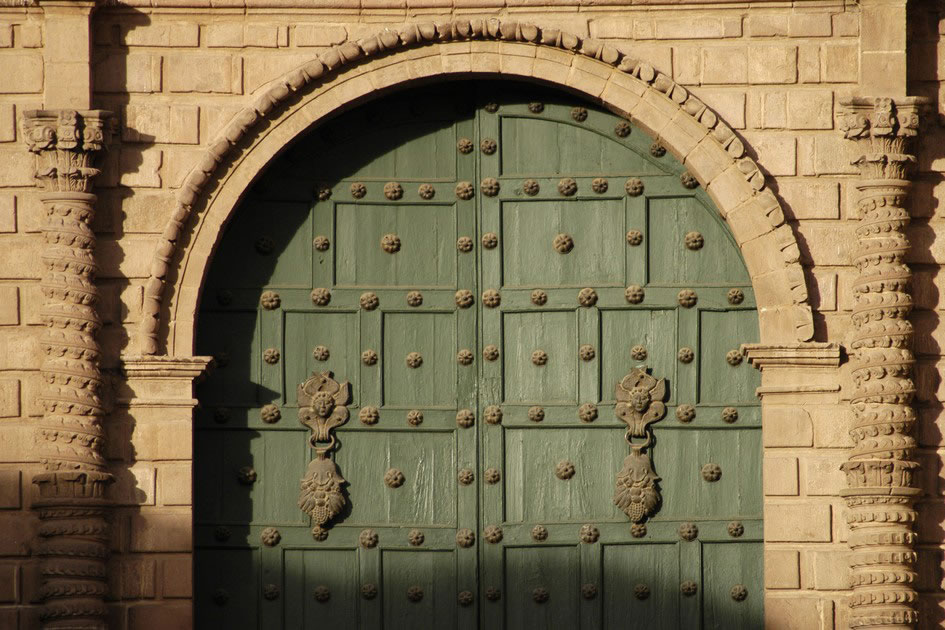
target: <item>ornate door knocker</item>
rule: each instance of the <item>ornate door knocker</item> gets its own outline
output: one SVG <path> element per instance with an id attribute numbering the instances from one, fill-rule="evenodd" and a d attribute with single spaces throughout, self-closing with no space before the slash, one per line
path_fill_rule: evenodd
<path id="1" fill-rule="evenodd" d="M 326 524 L 343 510 L 346 502 L 342 487 L 346 482 L 330 455 L 336 445 L 334 429 L 346 423 L 350 414 L 346 406 L 350 398 L 350 385 L 347 381 L 340 384 L 332 378 L 331 372 L 315 373 L 298 387 L 299 421 L 313 431 L 308 441 L 315 452 L 315 458 L 309 463 L 305 476 L 301 480 L 298 507 L 311 517 L 314 525 L 312 531 L 314 538 L 321 540 L 327 537 Z"/>
<path id="2" fill-rule="evenodd" d="M 667 408 L 663 402 L 667 392 L 665 379 L 657 379 L 648 374 L 646 368 L 634 368 L 616 385 L 616 415 L 628 426 L 625 437 L 630 447 L 630 454 L 624 459 L 623 466 L 617 475 L 614 503 L 623 510 L 633 523 L 639 523 L 655 514 L 661 501 L 658 484 L 660 478 L 653 470 L 649 449 L 653 442 L 651 425 L 664 417 Z M 634 438 L 643 439 L 642 443 L 634 444 Z"/>

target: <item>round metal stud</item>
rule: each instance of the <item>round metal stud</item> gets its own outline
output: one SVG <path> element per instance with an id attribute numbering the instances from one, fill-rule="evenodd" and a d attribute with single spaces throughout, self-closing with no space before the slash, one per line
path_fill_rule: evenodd
<path id="1" fill-rule="evenodd" d="M 589 403 L 584 403 L 579 407 L 578 414 L 579 419 L 583 422 L 588 423 L 592 422 L 598 418 L 598 410 L 595 404 Z"/>
<path id="2" fill-rule="evenodd" d="M 639 523 L 635 523 L 631 525 L 631 535 L 635 538 L 641 538 L 645 537 L 647 533 L 647 529 L 645 524 Z"/>
<path id="3" fill-rule="evenodd" d="M 735 601 L 738 602 L 744 601 L 748 595 L 748 591 L 745 585 L 737 584 L 732 587 L 730 591 L 731 598 Z"/>
<path id="4" fill-rule="evenodd" d="M 330 352 L 327 347 L 322 345 L 317 345 L 313 350 L 313 358 L 318 361 L 324 361 L 328 360 L 330 356 Z"/>
<path id="5" fill-rule="evenodd" d="M 642 345 L 634 345 L 630 351 L 631 358 L 638 361 L 642 361 L 646 359 L 648 355 L 647 349 Z"/>
<path id="6" fill-rule="evenodd" d="M 256 240 L 254 247 L 256 251 L 261 255 L 268 255 L 272 253 L 274 249 L 275 245 L 272 239 L 268 237 L 263 236 Z"/>
<path id="7" fill-rule="evenodd" d="M 457 363 L 461 365 L 467 366 L 473 363 L 474 356 L 471 350 L 467 349 L 462 349 L 457 352 Z"/>
<path id="8" fill-rule="evenodd" d="M 696 582 L 688 580 L 681 583 L 680 588 L 681 591 L 684 596 L 691 597 L 697 593 L 698 589 Z"/>
<path id="9" fill-rule="evenodd" d="M 548 532 L 547 528 L 543 525 L 539 524 L 534 526 L 531 531 L 531 536 L 535 541 L 540 542 L 544 542 L 548 537 Z"/>
<path id="10" fill-rule="evenodd" d="M 480 188 L 484 195 L 488 197 L 494 197 L 500 192 L 500 184 L 498 180 L 490 177 L 491 178 L 486 178 L 481 181 Z"/>
<path id="11" fill-rule="evenodd" d="M 566 254 L 573 250 L 574 244 L 573 238 L 569 234 L 561 233 L 556 235 L 553 241 L 553 246 L 556 251 L 561 254 Z"/>
<path id="12" fill-rule="evenodd" d="M 263 359 L 267 364 L 274 365 L 278 363 L 280 359 L 281 355 L 278 349 L 272 348 L 267 348 L 263 354 Z"/>
<path id="13" fill-rule="evenodd" d="M 543 366 L 547 364 L 548 358 L 547 354 L 544 350 L 538 349 L 532 352 L 531 359 L 532 363 L 537 366 Z"/>
<path id="14" fill-rule="evenodd" d="M 707 463 L 702 467 L 701 472 L 703 479 L 708 482 L 716 482 L 721 478 L 722 472 L 721 467 L 715 463 Z"/>
<path id="15" fill-rule="evenodd" d="M 225 407 L 219 407 L 214 410 L 213 417 L 214 421 L 219 424 L 224 424 L 228 422 L 231 418 L 231 413 L 229 409 Z"/>
<path id="16" fill-rule="evenodd" d="M 455 295 L 455 301 L 457 305 L 461 308 L 469 308 L 474 302 L 474 298 L 472 292 L 468 290 L 463 289 L 456 292 Z"/>
<path id="17" fill-rule="evenodd" d="M 403 188 L 398 182 L 387 182 L 384 186 L 384 195 L 389 200 L 398 200 L 402 198 L 403 194 Z"/>
<path id="18" fill-rule="evenodd" d="M 499 355 L 499 350 L 497 346 L 491 344 L 484 347 L 483 352 L 483 356 L 485 360 L 490 361 L 494 361 L 498 359 Z"/>
<path id="19" fill-rule="evenodd" d="M 547 293 L 545 291 L 538 289 L 534 289 L 531 294 L 531 300 L 534 305 L 541 306 L 545 305 L 547 303 L 548 297 Z"/>
<path id="20" fill-rule="evenodd" d="M 640 230 L 632 229 L 627 232 L 626 237 L 627 243 L 631 246 L 639 246 L 643 241 L 643 234 Z"/>
<path id="21" fill-rule="evenodd" d="M 467 486 L 473 483 L 475 479 L 475 475 L 473 471 L 469 468 L 465 468 L 460 470 L 457 477 L 458 481 L 461 485 Z"/>
<path id="22" fill-rule="evenodd" d="M 218 526 L 214 528 L 214 539 L 219 542 L 224 542 L 230 539 L 231 535 L 230 529 L 224 526 Z"/>
<path id="23" fill-rule="evenodd" d="M 727 295 L 727 299 L 730 304 L 736 305 L 741 304 L 744 300 L 744 293 L 741 289 L 733 288 L 728 291 Z"/>
<path id="24" fill-rule="evenodd" d="M 499 107 L 498 103 L 491 102 L 487 103 L 484 107 L 485 111 L 489 112 L 490 113 L 494 113 L 498 111 Z"/>
<path id="25" fill-rule="evenodd" d="M 327 586 L 319 585 L 314 589 L 313 594 L 314 599 L 319 602 L 322 603 L 329 601 L 330 597 L 330 590 Z"/>
<path id="26" fill-rule="evenodd" d="M 576 106 L 571 109 L 571 116 L 575 121 L 580 122 L 585 122 L 587 118 L 588 114 L 588 110 L 584 107 Z"/>
<path id="27" fill-rule="evenodd" d="M 489 289 L 484 291 L 482 295 L 483 305 L 489 308 L 494 308 L 498 306 L 501 302 L 501 297 L 499 292 L 493 289 Z"/>
<path id="28" fill-rule="evenodd" d="M 217 292 L 216 295 L 217 303 L 223 306 L 227 306 L 231 304 L 233 300 L 233 293 L 229 290 L 224 289 Z"/>
<path id="29" fill-rule="evenodd" d="M 424 418 L 423 413 L 419 410 L 409 410 L 406 417 L 407 423 L 411 426 L 418 426 L 423 423 Z"/>
<path id="30" fill-rule="evenodd" d="M 485 528 L 483 533 L 485 540 L 491 544 L 496 544 L 503 539 L 503 532 L 500 526 L 490 525 Z"/>
<path id="31" fill-rule="evenodd" d="M 543 408 L 539 406 L 531 406 L 528 411 L 528 419 L 533 422 L 539 422 L 543 421 L 545 416 L 545 412 Z"/>
<path id="32" fill-rule="evenodd" d="M 620 121 L 615 125 L 614 132 L 618 137 L 623 138 L 627 137 L 631 132 L 631 126 L 628 122 L 624 121 Z"/>
<path id="33" fill-rule="evenodd" d="M 587 583 L 582 585 L 581 589 L 581 593 L 583 598 L 589 600 L 595 599 L 598 593 L 598 589 L 596 585 L 591 583 Z"/>
<path id="34" fill-rule="evenodd" d="M 531 196 L 537 195 L 539 193 L 540 189 L 539 183 L 533 179 L 528 179 L 523 182 L 523 191 L 526 195 Z"/>
<path id="35" fill-rule="evenodd" d="M 360 295 L 359 302 L 362 308 L 369 311 L 376 309 L 379 304 L 379 299 L 376 293 L 371 292 L 367 292 Z"/>
<path id="36" fill-rule="evenodd" d="M 499 588 L 492 587 L 487 588 L 485 593 L 487 600 L 494 602 L 494 601 L 498 601 L 501 597 L 501 592 Z"/>
<path id="37" fill-rule="evenodd" d="M 625 191 L 629 196 L 634 197 L 641 195 L 644 190 L 644 182 L 638 178 L 627 178 L 625 185 Z"/>
<path id="38" fill-rule="evenodd" d="M 694 189 L 699 186 L 699 182 L 692 174 L 688 172 L 683 172 L 680 177 L 681 184 L 688 189 Z"/>
<path id="39" fill-rule="evenodd" d="M 457 425 L 463 428 L 467 428 L 472 427 L 475 421 L 475 416 L 471 410 L 467 409 L 462 409 L 457 412 L 456 417 L 456 421 Z"/>
<path id="40" fill-rule="evenodd" d="M 424 595 L 424 590 L 420 587 L 415 585 L 407 588 L 407 599 L 412 602 L 416 603 L 422 600 Z"/>
<path id="41" fill-rule="evenodd" d="M 458 182 L 455 187 L 455 193 L 458 198 L 462 200 L 468 200 L 472 199 L 475 193 L 475 189 L 471 182 L 465 181 Z"/>
<path id="42" fill-rule="evenodd" d="M 435 189 L 433 185 L 424 183 L 426 184 L 421 184 L 418 188 L 418 193 L 421 199 L 428 200 L 432 199 L 435 195 Z"/>
<path id="43" fill-rule="evenodd" d="M 503 416 L 502 409 L 496 405 L 488 405 L 484 411 L 484 418 L 487 423 L 493 425 L 501 423 Z"/>
<path id="44" fill-rule="evenodd" d="M 722 420 L 727 423 L 731 424 L 737 421 L 739 416 L 737 408 L 732 407 L 725 407 L 722 411 Z"/>
<path id="45" fill-rule="evenodd" d="M 375 425 L 379 420 L 379 410 L 373 406 L 364 406 L 359 412 L 359 421 L 366 425 Z"/>
<path id="46" fill-rule="evenodd" d="M 401 250 L 401 239 L 395 234 L 390 233 L 383 236 L 380 241 L 383 251 L 392 254 Z"/>
<path id="47" fill-rule="evenodd" d="M 475 534 L 471 529 L 465 528 L 457 530 L 455 538 L 458 545 L 463 548 L 470 548 L 475 542 Z"/>
<path id="48" fill-rule="evenodd" d="M 694 406 L 690 404 L 682 404 L 677 407 L 675 414 L 679 421 L 685 423 L 690 423 L 696 416 L 696 410 Z"/>
<path id="49" fill-rule="evenodd" d="M 213 595 L 213 602 L 219 606 L 224 606 L 229 600 L 229 596 L 228 592 L 224 589 L 216 589 Z"/>
<path id="50" fill-rule="evenodd" d="M 377 532 L 372 529 L 366 529 L 359 533 L 359 544 L 365 548 L 373 548 L 377 546 L 379 538 Z"/>
<path id="51" fill-rule="evenodd" d="M 598 296 L 595 290 L 591 288 L 582 288 L 578 295 L 578 301 L 581 306 L 588 307 L 595 305 L 598 300 Z"/>
<path id="52" fill-rule="evenodd" d="M 650 591 L 649 587 L 645 584 L 638 584 L 634 586 L 634 597 L 639 600 L 644 600 L 648 599 L 650 595 Z"/>
<path id="53" fill-rule="evenodd" d="M 727 528 L 728 534 L 732 537 L 736 538 L 741 537 L 744 533 L 744 528 L 743 524 L 739 521 L 733 521 L 728 524 Z"/>
<path id="54" fill-rule="evenodd" d="M 366 365 L 371 366 L 376 364 L 378 360 L 378 356 L 376 351 L 368 349 L 362 352 L 361 357 L 362 362 Z"/>
<path id="55" fill-rule="evenodd" d="M 537 114 L 543 112 L 544 108 L 543 104 L 539 102 L 532 102 L 528 104 L 528 108 L 531 113 Z"/>
<path id="56" fill-rule="evenodd" d="M 460 606 L 467 607 L 471 605 L 474 600 L 474 596 L 472 592 L 468 590 L 465 590 L 460 592 L 457 596 L 457 601 Z"/>
<path id="57" fill-rule="evenodd" d="M 741 364 L 743 360 L 743 356 L 741 352 L 733 349 L 727 352 L 726 357 L 726 361 L 729 365 L 733 366 L 737 366 Z"/>
<path id="58" fill-rule="evenodd" d="M 596 542 L 599 540 L 600 534 L 599 530 L 596 526 L 589 524 L 583 524 L 579 533 L 580 540 L 584 543 L 591 544 Z"/>
<path id="59" fill-rule="evenodd" d="M 593 346 L 586 344 L 580 346 L 579 350 L 579 354 L 580 358 L 584 361 L 589 361 L 593 360 L 596 356 L 596 352 Z"/>
<path id="60" fill-rule="evenodd" d="M 261 542 L 266 546 L 272 547 L 278 544 L 281 540 L 281 535 L 278 529 L 271 527 L 266 527 L 261 531 L 260 538 Z"/>
<path id="61" fill-rule="evenodd" d="M 487 155 L 492 155 L 496 152 L 497 148 L 497 143 L 494 139 L 486 138 L 480 141 L 480 148 L 483 153 Z"/>
<path id="62" fill-rule="evenodd" d="M 316 195 L 319 201 L 325 201 L 330 199 L 332 192 L 331 188 L 326 184 L 319 184 L 316 189 Z"/>
<path id="63" fill-rule="evenodd" d="M 330 239 L 323 235 L 319 235 L 313 238 L 313 246 L 315 250 L 320 251 L 326 251 L 330 246 Z"/>
<path id="64" fill-rule="evenodd" d="M 550 596 L 548 590 L 542 587 L 536 587 L 533 591 L 532 596 L 533 600 L 537 603 L 541 604 L 547 602 Z"/>
<path id="65" fill-rule="evenodd" d="M 572 178 L 563 178 L 559 180 L 557 187 L 560 194 L 564 196 L 573 196 L 577 191 L 577 182 Z"/>
<path id="66" fill-rule="evenodd" d="M 371 583 L 366 583 L 361 586 L 360 592 L 363 598 L 370 600 L 375 598 L 377 596 L 378 590 L 375 584 Z"/>
<path id="67" fill-rule="evenodd" d="M 278 293 L 271 291 L 266 291 L 261 294 L 260 303 L 263 308 L 267 310 L 273 310 L 279 307 L 281 303 L 281 299 Z"/>
<path id="68" fill-rule="evenodd" d="M 636 285 L 630 285 L 625 291 L 625 298 L 628 303 L 635 304 L 639 304 L 644 300 L 645 294 L 643 287 Z"/>
<path id="69" fill-rule="evenodd" d="M 694 359 L 694 353 L 692 349 L 687 347 L 679 348 L 677 355 L 678 360 L 683 363 L 687 364 L 691 363 Z"/>
<path id="70" fill-rule="evenodd" d="M 459 139 L 457 143 L 457 148 L 461 154 L 468 154 L 472 152 L 474 145 L 472 141 L 468 138 L 463 137 Z"/>
<path id="71" fill-rule="evenodd" d="M 258 476 L 256 470 L 250 466 L 244 466 L 238 470 L 237 475 L 238 482 L 244 485 L 252 485 L 256 481 Z"/>
<path id="72" fill-rule="evenodd" d="M 264 598 L 271 601 L 277 599 L 280 594 L 280 590 L 278 586 L 274 584 L 266 584 L 262 589 L 262 593 Z"/>
<path id="73" fill-rule="evenodd" d="M 699 531 L 697 526 L 695 523 L 687 522 L 680 525 L 678 529 L 679 537 L 685 540 L 691 541 L 697 538 Z"/>
<path id="74" fill-rule="evenodd" d="M 423 294 L 419 291 L 411 291 L 407 293 L 406 300 L 407 304 L 412 307 L 416 307 L 422 305 L 423 301 Z"/>
<path id="75" fill-rule="evenodd" d="M 353 182 L 350 187 L 350 193 L 352 197 L 356 199 L 360 199 L 365 196 L 367 191 L 366 187 L 363 183 L 357 182 Z"/>
<path id="76" fill-rule="evenodd" d="M 493 485 L 497 483 L 501 480 L 501 473 L 495 468 L 489 468 L 484 471 L 484 479 L 487 484 Z"/>
<path id="77" fill-rule="evenodd" d="M 277 422 L 281 419 L 281 412 L 278 406 L 274 404 L 267 404 L 262 407 L 260 411 L 260 417 L 263 422 L 269 424 L 273 424 Z"/>
<path id="78" fill-rule="evenodd" d="M 329 533 L 328 529 L 316 525 L 311 531 L 313 539 L 320 542 L 327 540 Z"/>
<path id="79" fill-rule="evenodd" d="M 331 299 L 331 294 L 328 288 L 315 288 L 311 293 L 311 299 L 314 304 L 320 306 L 325 306 L 329 304 Z"/>
<path id="80" fill-rule="evenodd" d="M 423 544 L 425 537 L 422 531 L 417 529 L 412 529 L 408 534 L 408 543 L 412 546 L 419 546 Z"/>
<path id="81" fill-rule="evenodd" d="M 692 308 L 697 302 L 698 298 L 696 292 L 690 289 L 683 289 L 678 292 L 677 299 L 678 303 L 685 308 Z"/>
<path id="82" fill-rule="evenodd" d="M 556 477 L 562 480 L 569 480 L 575 475 L 576 471 L 575 467 L 572 462 L 566 460 L 558 462 L 555 468 L 555 473 Z"/>
<path id="83" fill-rule="evenodd" d="M 494 249 L 498 244 L 498 235 L 492 232 L 488 232 L 483 235 L 481 239 L 482 245 L 485 249 Z"/>
<path id="84" fill-rule="evenodd" d="M 650 147 L 650 154 L 655 157 L 659 158 L 664 156 L 666 153 L 666 148 L 660 144 L 655 142 Z"/>
<path id="85" fill-rule="evenodd" d="M 417 352 L 410 352 L 406 357 L 406 365 L 411 368 L 415 369 L 420 367 L 423 363 L 423 359 L 421 354 Z"/>
<path id="86" fill-rule="evenodd" d="M 685 246 L 689 249 L 694 251 L 699 250 L 704 246 L 704 237 L 699 231 L 690 231 L 685 234 L 684 238 Z"/>
<path id="87" fill-rule="evenodd" d="M 473 241 L 470 237 L 462 236 L 457 239 L 457 250 L 463 253 L 468 253 L 472 251 L 474 245 Z"/>
<path id="88" fill-rule="evenodd" d="M 606 193 L 609 187 L 608 180 L 605 178 L 596 178 L 592 180 L 592 190 L 596 193 L 601 194 Z"/>

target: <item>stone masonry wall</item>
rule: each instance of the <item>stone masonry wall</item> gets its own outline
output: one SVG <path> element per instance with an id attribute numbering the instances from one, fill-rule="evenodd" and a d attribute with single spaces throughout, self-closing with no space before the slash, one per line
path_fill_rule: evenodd
<path id="1" fill-rule="evenodd" d="M 311 10 L 211 9 L 106 7 L 94 13 L 94 106 L 116 112 L 119 127 L 96 184 L 99 201 L 96 221 L 105 373 L 119 383 L 119 354 L 135 352 L 135 333 L 154 244 L 175 204 L 174 191 L 221 128 L 263 86 L 332 45 L 370 35 L 389 25 L 462 16 L 506 16 L 605 40 L 667 74 L 715 109 L 745 140 L 779 197 L 800 245 L 815 314 L 816 341 L 849 342 L 855 205 L 853 146 L 836 127 L 839 100 L 856 92 L 859 80 L 860 15 L 856 3 L 827 2 L 682 7 L 618 7 L 556 3 L 552 6 L 456 0 L 455 6 L 405 9 L 403 2 L 349 3 L 339 0 Z M 38 392 L 41 212 L 32 177 L 32 161 L 15 122 L 24 110 L 41 107 L 43 95 L 43 16 L 38 8 L 0 8 L 0 628 L 35 628 L 38 575 L 29 551 L 37 523 L 30 510 L 34 418 L 43 414 L 35 399 Z M 837 391 L 802 397 L 775 397 L 766 402 L 764 476 L 766 539 L 766 614 L 774 628 L 845 628 L 848 561 L 843 501 L 836 494 L 846 485 L 839 467 L 850 445 L 849 374 L 844 365 L 838 375 L 823 376 Z M 112 628 L 186 628 L 191 617 L 191 444 L 189 419 L 155 411 L 130 417 L 122 408 L 119 391 L 110 402 L 108 455 L 117 479 L 112 489 L 116 535 L 110 564 Z M 936 627 L 945 620 L 942 583 L 945 514 L 941 404 L 945 389 L 939 376 L 943 335 L 939 327 L 945 233 L 938 200 L 945 199 L 945 133 L 935 122 L 920 134 L 921 155 L 910 238 L 914 244 L 921 459 L 926 495 L 919 507 L 919 565 L 924 628 Z M 945 75 L 939 23 L 942 3 L 928 3 L 912 16 L 910 72 L 914 93 L 938 97 Z"/>

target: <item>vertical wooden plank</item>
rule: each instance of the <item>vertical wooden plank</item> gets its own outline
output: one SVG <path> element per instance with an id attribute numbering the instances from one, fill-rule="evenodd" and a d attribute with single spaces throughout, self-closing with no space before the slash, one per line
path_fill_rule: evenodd
<path id="1" fill-rule="evenodd" d="M 698 627 L 684 624 L 680 616 L 681 595 L 680 586 L 679 554 L 675 543 L 656 544 L 608 544 L 603 547 L 603 567 L 604 581 L 601 597 L 603 601 L 604 627 L 609 628 L 627 627 L 628 621 L 635 627 L 657 630 L 672 630 Z"/>

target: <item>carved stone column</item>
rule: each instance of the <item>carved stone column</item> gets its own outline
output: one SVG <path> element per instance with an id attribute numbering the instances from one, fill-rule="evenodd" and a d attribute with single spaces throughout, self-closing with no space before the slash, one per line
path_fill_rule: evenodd
<path id="1" fill-rule="evenodd" d="M 851 557 L 850 628 L 882 628 L 911 627 L 917 622 L 915 582 L 914 503 L 921 491 L 915 485 L 914 430 L 913 330 L 907 317 L 913 305 L 910 290 L 911 272 L 904 260 L 910 245 L 904 231 L 910 220 L 907 199 L 911 184 L 908 179 L 915 161 L 911 145 L 918 131 L 920 98 L 855 98 L 843 104 L 842 128 L 846 138 L 855 141 L 862 155 L 853 163 L 860 169 L 858 210 L 860 219 L 855 229 L 857 245 L 853 261 L 857 270 L 854 291 L 852 359 L 854 425 L 851 432 L 855 444 L 843 466 L 848 486 L 841 494 L 846 499 Z"/>
<path id="2" fill-rule="evenodd" d="M 36 176 L 45 188 L 41 196 L 45 211 L 42 291 L 45 299 L 41 314 L 45 329 L 40 343 L 45 355 L 41 370 L 44 383 L 41 400 L 45 412 L 37 432 L 38 455 L 45 470 L 32 478 L 39 493 L 33 504 L 41 520 L 35 554 L 41 558 L 42 627 L 49 629 L 105 629 L 106 560 L 109 548 L 105 488 L 112 481 L 103 454 L 100 354 L 96 336 L 101 325 L 96 310 L 98 292 L 95 283 L 94 236 L 91 227 L 96 196 L 90 193 L 93 179 L 100 172 L 92 166 L 94 158 L 105 146 L 109 111 L 32 110 L 24 113 L 23 126 L 28 149 L 36 155 Z"/>

